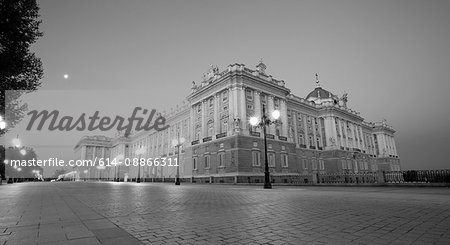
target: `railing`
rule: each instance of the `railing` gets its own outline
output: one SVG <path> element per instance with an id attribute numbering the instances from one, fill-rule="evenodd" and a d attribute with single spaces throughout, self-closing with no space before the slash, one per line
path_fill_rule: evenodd
<path id="1" fill-rule="evenodd" d="M 318 174 L 317 177 L 318 177 L 317 181 L 318 183 L 333 184 L 345 184 L 356 183 L 354 184 L 368 183 L 372 184 L 374 183 L 378 183 L 378 174 L 375 172 L 370 172 L 366 173 L 338 173 L 322 174 Z"/>
<path id="2" fill-rule="evenodd" d="M 216 135 L 216 139 L 222 138 L 227 136 L 227 133 L 225 132 L 221 133 Z"/>
<path id="3" fill-rule="evenodd" d="M 273 139 L 276 137 L 272 134 L 266 134 L 266 137 L 269 139 Z"/>
<path id="4" fill-rule="evenodd" d="M 199 140 L 194 140 L 196 141 L 192 141 L 191 144 L 192 145 L 194 145 L 199 144 Z"/>
<path id="5" fill-rule="evenodd" d="M 384 172 L 385 183 L 450 183 L 450 170 L 408 170 L 406 171 L 396 171 Z"/>
<path id="6" fill-rule="evenodd" d="M 203 138 L 203 142 L 207 142 L 212 140 L 212 137 L 211 136 Z"/>
<path id="7" fill-rule="evenodd" d="M 258 137 L 260 137 L 260 132 L 252 131 L 250 131 L 250 135 Z"/>
<path id="8" fill-rule="evenodd" d="M 282 141 L 287 141 L 287 137 L 283 136 L 278 136 L 278 139 Z"/>

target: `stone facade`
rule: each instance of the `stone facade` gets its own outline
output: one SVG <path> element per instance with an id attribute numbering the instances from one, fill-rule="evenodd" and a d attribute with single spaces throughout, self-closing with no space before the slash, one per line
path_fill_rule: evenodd
<path id="1" fill-rule="evenodd" d="M 222 72 L 212 65 L 199 84 L 192 82 L 191 92 L 181 106 L 167 113 L 163 113 L 169 128 L 163 131 L 147 131 L 137 132 L 127 137 L 121 136 L 109 140 L 109 157 L 113 158 L 119 155 L 129 158 L 139 157 L 134 153 L 138 147 L 146 148 L 143 158 L 165 157 L 174 160 L 177 156 L 178 148 L 172 144 L 173 139 L 182 138 L 186 141 L 181 147 L 179 158 L 180 175 L 185 181 L 202 182 L 241 182 L 248 183 L 263 182 L 264 162 L 264 145 L 262 129 L 249 125 L 249 118 L 253 116 L 261 117 L 263 104 L 269 113 L 278 109 L 281 113 L 278 123 L 267 126 L 268 159 L 272 178 L 274 182 L 316 182 L 319 174 L 347 173 L 352 174 L 386 171 L 400 171 L 400 163 L 394 139 L 395 130 L 384 122 L 376 123 L 365 122 L 359 113 L 347 107 L 347 93 L 339 97 L 322 88 L 316 74 L 316 88 L 304 98 L 293 95 L 282 80 L 278 80 L 265 73 L 266 65 L 260 62 L 254 71 L 241 64 L 231 64 Z M 141 176 L 145 178 L 175 178 L 176 167 L 144 166 L 141 170 Z M 137 167 L 123 167 L 121 174 L 127 174 L 132 177 L 137 175 Z"/>

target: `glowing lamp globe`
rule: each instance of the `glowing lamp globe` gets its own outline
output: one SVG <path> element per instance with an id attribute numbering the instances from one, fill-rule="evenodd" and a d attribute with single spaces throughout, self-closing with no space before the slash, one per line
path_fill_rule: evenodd
<path id="1" fill-rule="evenodd" d="M 280 111 L 278 110 L 274 110 L 272 113 L 272 115 L 273 119 L 277 120 L 280 116 Z"/>
<path id="2" fill-rule="evenodd" d="M 13 145 L 16 147 L 20 147 L 21 143 L 19 139 L 18 138 L 14 138 L 12 141 Z"/>
<path id="3" fill-rule="evenodd" d="M 0 130 L 2 130 L 6 128 L 6 122 L 2 121 L 0 121 Z"/>
<path id="4" fill-rule="evenodd" d="M 259 119 L 256 117 L 251 117 L 249 121 L 252 126 L 257 126 L 259 123 Z"/>

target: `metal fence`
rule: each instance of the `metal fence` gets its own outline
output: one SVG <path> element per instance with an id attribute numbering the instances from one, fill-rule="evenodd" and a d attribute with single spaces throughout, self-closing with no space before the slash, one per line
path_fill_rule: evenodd
<path id="1" fill-rule="evenodd" d="M 375 172 L 367 172 L 363 173 L 338 173 L 322 174 L 318 174 L 317 182 L 319 183 L 328 184 L 355 184 L 374 183 L 378 183 L 378 174 Z"/>
<path id="2" fill-rule="evenodd" d="M 386 183 L 450 183 L 450 170 L 409 170 L 405 171 L 384 172 L 384 178 Z"/>

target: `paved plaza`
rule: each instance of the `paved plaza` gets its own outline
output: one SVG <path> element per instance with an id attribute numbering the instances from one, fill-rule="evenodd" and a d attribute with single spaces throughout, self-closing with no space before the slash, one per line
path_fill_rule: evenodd
<path id="1" fill-rule="evenodd" d="M 275 187 L 271 190 L 265 190 L 258 186 L 218 185 L 202 185 L 184 184 L 177 186 L 172 184 L 96 182 L 48 182 L 44 183 L 19 183 L 0 186 L 0 244 L 80 244 L 84 245 L 99 244 L 349 244 L 450 244 L 450 188 L 338 187 Z"/>

